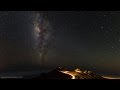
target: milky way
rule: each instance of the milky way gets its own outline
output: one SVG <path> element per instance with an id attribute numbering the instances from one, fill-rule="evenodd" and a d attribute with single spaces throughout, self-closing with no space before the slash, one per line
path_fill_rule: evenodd
<path id="1" fill-rule="evenodd" d="M 47 18 L 47 14 L 43 13 L 45 12 L 29 11 L 0 11 L 0 69 L 3 68 L 13 67 L 14 68 L 15 66 L 17 71 L 17 68 L 26 68 L 28 65 L 31 69 L 32 65 L 33 67 L 38 65 L 39 66 L 45 66 L 43 65 L 49 61 L 50 63 L 51 61 L 46 57 L 48 57 L 51 49 L 52 49 L 54 42 L 54 34 L 53 36 L 54 30 L 53 31 L 52 26 L 49 24 L 51 23 Z"/>
<path id="2" fill-rule="evenodd" d="M 119 70 L 120 72 L 120 11 L 103 11 L 105 12 L 99 11 L 0 11 L 0 68 L 10 67 L 15 66 L 12 69 L 18 70 L 18 68 L 22 68 L 22 70 L 23 70 L 29 67 L 31 70 L 38 65 L 40 69 L 40 65 L 49 67 L 54 66 L 64 66 L 77 67 L 79 66 L 88 70 L 89 69 L 94 69 L 95 71 L 104 72 L 114 73 L 118 73 L 120 75 Z"/>
<path id="3" fill-rule="evenodd" d="M 40 62 L 42 66 L 44 66 L 46 58 L 46 55 L 51 47 L 52 47 L 54 42 L 53 43 L 54 38 L 53 31 L 52 27 L 49 22 L 45 17 L 43 13 L 37 12 L 39 13 L 36 13 L 34 20 L 34 32 L 35 44 L 35 48 L 39 53 L 40 61 L 42 62 Z"/>

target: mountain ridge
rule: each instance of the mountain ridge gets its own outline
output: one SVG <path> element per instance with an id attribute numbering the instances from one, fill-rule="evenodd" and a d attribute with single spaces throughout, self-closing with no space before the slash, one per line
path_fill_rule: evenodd
<path id="1" fill-rule="evenodd" d="M 42 73 L 37 77 L 33 79 L 106 79 L 100 75 L 97 74 L 91 71 L 83 70 L 81 70 L 78 68 L 74 70 L 69 70 L 66 68 L 60 67 L 58 67 L 46 73 Z"/>

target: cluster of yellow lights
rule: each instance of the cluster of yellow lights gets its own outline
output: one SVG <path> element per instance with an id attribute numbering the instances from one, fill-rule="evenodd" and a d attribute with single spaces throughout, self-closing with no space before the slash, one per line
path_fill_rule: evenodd
<path id="1" fill-rule="evenodd" d="M 61 72 L 69 75 L 73 77 L 70 79 L 75 79 L 75 75 L 71 73 L 69 72 L 71 71 L 61 71 Z"/>

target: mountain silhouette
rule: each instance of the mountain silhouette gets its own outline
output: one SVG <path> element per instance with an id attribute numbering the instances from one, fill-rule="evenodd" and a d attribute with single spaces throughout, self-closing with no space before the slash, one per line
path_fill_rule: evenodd
<path id="1" fill-rule="evenodd" d="M 83 70 L 82 72 L 80 69 L 70 70 L 65 69 L 67 68 L 58 67 L 46 73 L 42 73 L 38 76 L 33 79 L 106 79 L 101 76 L 95 73 L 94 73 L 91 71 Z"/>

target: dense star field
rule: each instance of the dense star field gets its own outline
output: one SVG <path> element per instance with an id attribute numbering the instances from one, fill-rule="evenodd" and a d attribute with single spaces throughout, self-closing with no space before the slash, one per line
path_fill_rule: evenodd
<path id="1" fill-rule="evenodd" d="M 85 69 L 92 70 L 99 73 L 106 74 L 116 75 L 118 76 L 120 75 L 119 70 L 120 72 L 120 12 L 118 11 L 0 11 L 0 72 L 9 71 L 13 72 L 18 71 L 26 71 L 24 70 L 32 71 L 48 68 L 50 69 L 57 66 L 62 66 L 70 68 L 77 67 L 83 68 Z"/>
<path id="2" fill-rule="evenodd" d="M 54 34 L 52 27 L 51 27 L 49 22 L 42 12 L 24 11 L 1 11 L 0 14 L 0 21 L 1 25 L 0 30 L 0 51 L 0 58 L 1 56 L 0 63 L 0 69 L 7 69 L 13 67 L 17 69 L 18 68 L 22 68 L 23 70 L 27 67 L 32 69 L 33 68 L 37 66 L 45 66 L 46 61 L 50 50 L 53 46 L 54 37 L 53 32 Z"/>

